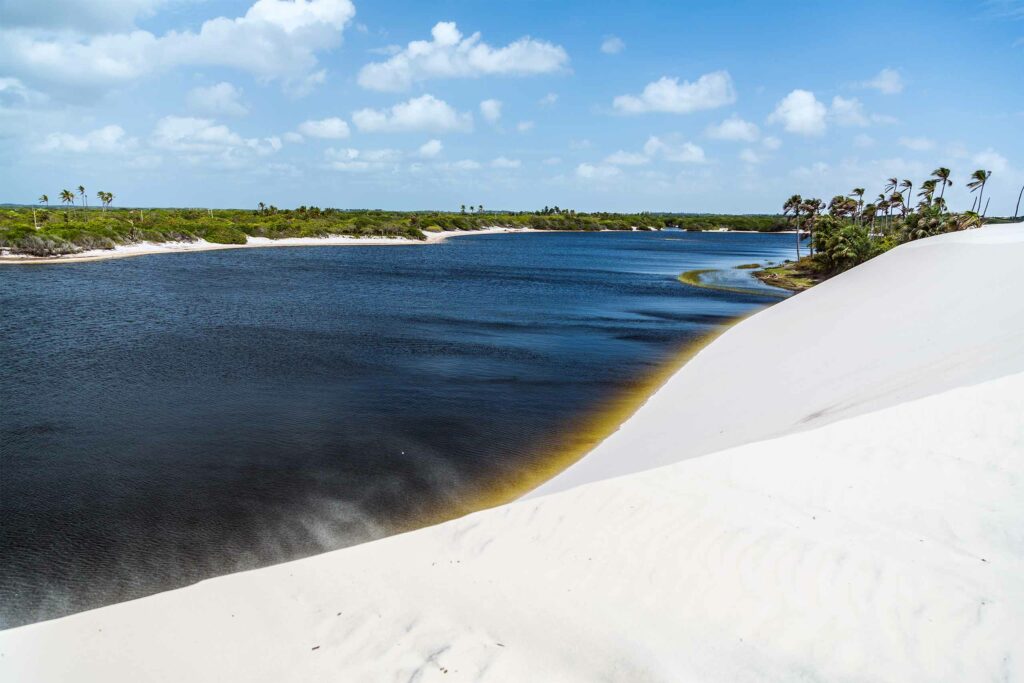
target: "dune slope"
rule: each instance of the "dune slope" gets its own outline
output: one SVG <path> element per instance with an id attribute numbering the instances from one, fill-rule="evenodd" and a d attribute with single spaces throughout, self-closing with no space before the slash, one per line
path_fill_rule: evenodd
<path id="1" fill-rule="evenodd" d="M 729 370 L 738 365 L 754 372 L 734 337 L 744 337 L 797 376 L 776 387 L 750 383 L 743 391 L 759 394 L 768 415 L 794 418 L 779 427 L 728 404 L 716 404 L 728 439 L 758 439 L 759 431 L 789 433 L 689 459 L 687 405 L 713 412 L 699 394 L 661 414 L 666 424 L 654 424 L 652 410 L 688 371 L 684 369 L 619 432 L 626 435 L 641 418 L 657 430 L 650 440 L 620 441 L 622 463 L 589 472 L 644 470 L 571 487 L 400 536 L 265 569 L 220 578 L 157 596 L 0 633 L 0 679 L 24 681 L 311 681 L 511 681 L 1020 680 L 1024 673 L 1024 431 L 1024 316 L 1018 315 L 1024 280 L 1020 272 L 991 272 L 1021 253 L 1024 229 L 999 227 L 915 244 L 753 317 L 699 354 L 700 375 L 744 386 Z M 824 332 L 803 340 L 804 361 L 790 361 L 787 345 L 805 316 L 819 316 Z M 875 307 L 912 311 L 915 321 L 867 311 L 869 295 Z M 966 331 L 949 318 L 960 315 L 978 327 Z M 701 443 L 713 448 L 714 425 L 707 425 Z M 817 347 L 837 344 L 830 356 Z M 929 290 L 950 301 L 931 301 Z"/>

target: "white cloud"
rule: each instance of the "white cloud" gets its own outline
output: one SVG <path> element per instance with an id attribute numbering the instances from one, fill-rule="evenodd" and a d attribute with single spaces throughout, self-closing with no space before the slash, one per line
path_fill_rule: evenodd
<path id="1" fill-rule="evenodd" d="M 1009 163 L 1007 159 L 992 148 L 989 148 L 975 155 L 972 159 L 974 163 L 986 170 L 990 170 L 994 173 L 1004 173 L 1010 168 Z"/>
<path id="2" fill-rule="evenodd" d="M 616 36 L 608 36 L 602 43 L 600 47 L 601 51 L 606 54 L 620 54 L 625 48 L 625 42 Z"/>
<path id="3" fill-rule="evenodd" d="M 924 137 L 900 137 L 898 141 L 900 145 L 912 150 L 921 152 L 934 149 L 936 143 L 932 140 Z"/>
<path id="4" fill-rule="evenodd" d="M 137 139 L 127 137 L 126 132 L 119 125 L 109 125 L 78 136 L 67 133 L 53 133 L 47 136 L 38 149 L 44 152 L 103 153 L 120 153 L 128 151 L 136 147 Z"/>
<path id="5" fill-rule="evenodd" d="M 228 168 L 238 168 L 250 163 L 253 156 L 264 156 L 280 150 L 282 146 L 280 138 L 274 136 L 262 138 L 244 138 L 227 127 L 210 119 L 187 117 L 168 116 L 158 121 L 149 143 L 154 147 L 179 153 L 188 161 L 194 163 L 207 163 Z"/>
<path id="6" fill-rule="evenodd" d="M 757 125 L 746 121 L 734 115 L 716 125 L 709 126 L 706 131 L 706 135 L 711 138 L 715 139 L 735 141 L 746 141 L 751 142 L 756 140 L 759 136 L 759 129 Z"/>
<path id="7" fill-rule="evenodd" d="M 443 148 L 443 145 L 441 141 L 437 139 L 431 139 L 420 147 L 418 151 L 419 156 L 426 158 L 432 158 L 438 156 L 441 152 Z"/>
<path id="8" fill-rule="evenodd" d="M 632 114 L 650 112 L 688 113 L 700 110 L 712 109 L 731 104 L 737 99 L 730 74 L 726 71 L 717 71 L 703 75 L 694 82 L 684 81 L 681 85 L 677 78 L 664 77 L 647 85 L 639 96 L 629 95 L 617 96 L 613 102 L 614 108 L 620 112 Z"/>
<path id="9" fill-rule="evenodd" d="M 516 169 L 521 167 L 521 161 L 517 159 L 509 159 L 503 156 L 501 156 L 494 159 L 490 164 L 493 168 L 508 169 Z"/>
<path id="10" fill-rule="evenodd" d="M 0 108 L 5 107 L 9 107 L 38 104 L 43 102 L 48 98 L 43 94 L 35 91 L 27 87 L 17 78 L 4 77 L 6 78 L 0 78 Z"/>
<path id="11" fill-rule="evenodd" d="M 767 121 L 771 123 L 781 123 L 788 132 L 811 136 L 824 134 L 826 127 L 826 119 L 827 109 L 824 104 L 817 100 L 812 92 L 800 89 L 796 89 L 791 92 L 777 104 L 776 108 Z"/>
<path id="12" fill-rule="evenodd" d="M 862 103 L 856 98 L 844 98 L 838 95 L 833 98 L 830 110 L 830 114 L 835 122 L 841 126 L 854 126 L 863 127 L 869 125 L 869 119 L 864 113 Z"/>
<path id="13" fill-rule="evenodd" d="M 353 113 L 352 119 L 359 130 L 365 132 L 403 132 L 426 131 L 438 132 L 471 130 L 473 122 L 471 114 L 458 112 L 445 102 L 428 94 L 421 96 L 393 106 L 386 110 L 362 109 Z"/>
<path id="14" fill-rule="evenodd" d="M 488 99 L 481 102 L 479 106 L 481 113 L 486 120 L 491 123 L 495 123 L 500 119 L 502 111 L 502 102 L 495 99 Z"/>
<path id="15" fill-rule="evenodd" d="M 884 94 L 897 94 L 903 91 L 904 87 L 902 76 L 897 70 L 890 68 L 885 68 L 872 78 L 861 83 L 860 86 L 864 88 L 874 89 Z"/>
<path id="16" fill-rule="evenodd" d="M 559 98 L 558 94 L 553 92 L 549 92 L 537 102 L 543 106 L 549 106 L 555 104 Z"/>
<path id="17" fill-rule="evenodd" d="M 302 123 L 298 127 L 298 132 L 304 136 L 325 139 L 344 139 L 350 137 L 350 129 L 347 123 L 343 119 L 336 117 L 330 117 L 320 120 L 308 120 Z"/>
<path id="18" fill-rule="evenodd" d="M 248 109 L 241 101 L 241 91 L 229 82 L 222 82 L 215 85 L 195 88 L 186 95 L 186 103 L 192 109 L 199 112 L 214 115 L 243 116 L 248 113 Z"/>
<path id="19" fill-rule="evenodd" d="M 527 37 L 521 38 L 503 47 L 495 48 L 481 41 L 480 32 L 464 38 L 454 22 L 439 22 L 433 27 L 431 41 L 413 41 L 403 50 L 386 61 L 367 64 L 359 71 L 358 82 L 364 88 L 383 91 L 399 91 L 407 89 L 415 82 L 438 78 L 470 78 L 491 75 L 516 75 L 520 76 L 551 73 L 563 70 L 568 62 L 568 55 L 561 46 Z"/>
<path id="20" fill-rule="evenodd" d="M 745 148 L 740 153 L 739 158 L 744 162 L 750 164 L 758 164 L 763 161 L 762 157 L 754 150 L 750 148 Z"/>
<path id="21" fill-rule="evenodd" d="M 762 141 L 762 145 L 765 149 L 772 150 L 776 150 L 780 148 L 782 144 L 781 140 L 775 137 L 771 136 L 766 136 Z"/>
<path id="22" fill-rule="evenodd" d="M 606 157 L 603 163 L 611 165 L 628 166 L 644 165 L 650 162 L 650 158 L 644 154 L 628 152 L 620 150 Z"/>
<path id="23" fill-rule="evenodd" d="M 283 136 L 284 140 L 291 143 L 300 143 L 304 142 L 304 137 L 299 133 L 292 131 L 288 131 Z"/>
<path id="24" fill-rule="evenodd" d="M 579 178 L 591 180 L 605 180 L 616 177 L 622 173 L 617 166 L 603 165 L 594 165 L 587 163 L 580 163 L 576 169 L 576 174 Z"/>
<path id="25" fill-rule="evenodd" d="M 351 172 L 361 172 L 379 170 L 390 168 L 401 159 L 401 153 L 393 149 L 360 150 L 351 148 L 340 149 L 330 148 L 325 151 L 325 157 L 328 161 L 329 167 L 335 170 Z"/>
<path id="26" fill-rule="evenodd" d="M 198 31 L 171 31 L 159 36 L 144 30 L 109 32 L 83 38 L 78 32 L 3 28 L 0 32 L 0 68 L 27 81 L 63 86 L 51 89 L 54 94 L 90 88 L 103 89 L 141 78 L 154 72 L 180 66 L 208 66 L 234 68 L 266 80 L 278 79 L 301 90 L 324 78 L 323 73 L 316 71 L 316 53 L 334 47 L 340 42 L 342 30 L 356 12 L 350 0 L 304 0 L 300 2 L 281 0 L 257 0 L 242 17 L 234 18 L 220 17 L 203 22 Z M 96 6 L 103 4 L 113 7 L 115 3 L 87 3 Z M 76 10 L 86 3 L 74 2 Z"/>
<path id="27" fill-rule="evenodd" d="M 474 160 L 466 159 L 450 163 L 437 164 L 437 167 L 442 169 L 460 171 L 473 171 L 478 170 L 482 167 L 480 163 Z"/>
<path id="28" fill-rule="evenodd" d="M 672 162 L 697 164 L 704 163 L 706 159 L 703 149 L 694 143 L 687 141 L 679 142 L 671 138 L 667 141 L 655 136 L 650 136 L 643 147 L 645 154 L 650 157 L 659 157 Z"/>
<path id="29" fill-rule="evenodd" d="M 535 127 L 535 123 L 533 121 L 525 120 L 517 123 L 516 127 L 518 132 L 523 133 L 527 132 L 531 130 Z"/>

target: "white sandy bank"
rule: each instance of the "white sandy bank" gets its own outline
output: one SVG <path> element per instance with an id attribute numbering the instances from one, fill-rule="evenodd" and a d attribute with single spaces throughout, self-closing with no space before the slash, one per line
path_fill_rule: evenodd
<path id="1" fill-rule="evenodd" d="M 39 257 L 24 255 L 0 255 L 0 264 L 36 264 L 88 262 L 154 254 L 183 253 L 234 249 L 280 247 L 413 245 L 438 243 L 452 236 L 467 235 L 494 234 L 513 232 L 537 232 L 533 229 L 493 227 L 470 231 L 455 231 L 425 232 L 426 240 L 420 241 L 407 238 L 367 237 L 338 236 L 272 239 L 264 237 L 248 237 L 246 244 L 226 244 L 212 243 L 201 239 L 194 242 L 143 242 L 125 245 L 118 245 L 112 249 L 87 250 L 79 253 L 52 257 Z"/>
<path id="2" fill-rule="evenodd" d="M 145 599 L 0 633 L 0 681 L 762 681 L 766 680 L 1009 681 L 1024 679 L 1024 447 L 1024 226 L 1002 226 L 915 243 L 755 316 L 708 347 L 691 363 L 707 378 L 653 423 L 654 399 L 619 432 L 645 420 L 657 433 L 650 441 L 618 440 L 622 471 L 672 464 L 521 501 L 431 528 L 275 567 L 224 577 Z M 787 431 L 794 432 L 687 460 L 694 412 L 710 422 L 697 437 L 711 448 L 716 424 L 723 443 Z M 719 403 L 719 381 L 741 392 Z M 787 422 L 775 427 L 749 404 Z M 658 394 L 665 395 L 689 371 L 685 368 Z M 612 438 L 594 456 L 612 458 Z M 747 352 L 772 363 L 763 367 L 747 362 Z M 744 336 L 753 348 L 735 346 Z"/>

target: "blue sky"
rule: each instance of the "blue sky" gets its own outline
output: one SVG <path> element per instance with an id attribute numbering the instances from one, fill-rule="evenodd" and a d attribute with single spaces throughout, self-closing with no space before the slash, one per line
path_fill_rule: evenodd
<path id="1" fill-rule="evenodd" d="M 115 192 L 118 205 L 248 207 L 262 201 L 287 208 L 303 204 L 351 208 L 456 209 L 463 203 L 524 210 L 553 204 L 582 210 L 772 212 L 793 192 L 827 198 L 863 185 L 873 198 L 889 175 L 920 182 L 938 164 L 953 168 L 955 185 L 947 195 L 953 206 L 967 208 L 966 176 L 977 167 L 992 169 L 990 214 L 1012 214 L 1024 176 L 1024 1 L 831 3 L 522 1 L 198 0 L 0 0 L 0 201 L 25 202 L 78 185 Z"/>

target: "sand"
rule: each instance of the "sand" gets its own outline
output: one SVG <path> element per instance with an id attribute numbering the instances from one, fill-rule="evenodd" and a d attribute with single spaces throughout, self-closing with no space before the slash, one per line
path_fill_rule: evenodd
<path id="1" fill-rule="evenodd" d="M 179 590 L 0 633 L 0 679 L 16 681 L 880 681 L 1010 681 L 1024 679 L 1024 307 L 1024 226 L 1017 224 L 939 237 L 906 246 L 749 318 L 704 349 L 600 448 L 529 498 L 429 528 L 278 566 L 213 579 Z"/>

